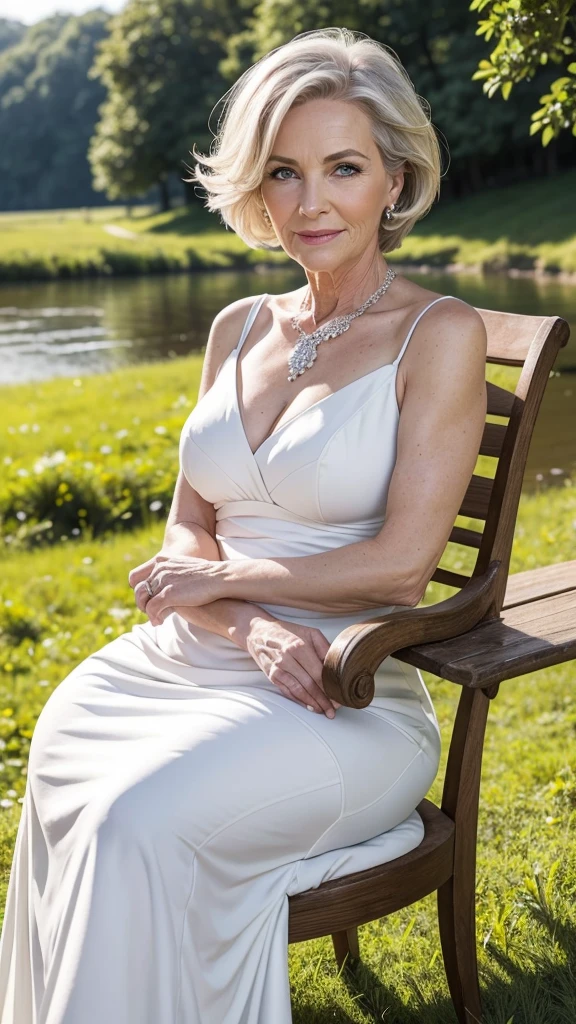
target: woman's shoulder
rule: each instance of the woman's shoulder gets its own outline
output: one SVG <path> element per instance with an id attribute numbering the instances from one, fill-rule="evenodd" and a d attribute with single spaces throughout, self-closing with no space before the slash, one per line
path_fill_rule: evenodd
<path id="1" fill-rule="evenodd" d="M 432 360 L 445 367 L 446 361 L 455 363 L 460 360 L 477 360 L 481 366 L 485 363 L 487 351 L 487 336 L 484 320 L 478 309 L 466 301 L 452 294 L 436 292 L 419 287 L 412 294 L 415 300 L 408 319 L 412 323 L 418 321 L 413 340 L 409 346 L 412 358 L 407 357 L 405 370 L 412 366 L 414 371 L 429 372 Z"/>
<path id="2" fill-rule="evenodd" d="M 237 345 L 247 318 L 252 307 L 262 295 L 248 295 L 233 301 L 221 309 L 214 318 L 211 325 L 205 349 L 200 390 L 200 396 L 212 385 L 222 365 Z"/>

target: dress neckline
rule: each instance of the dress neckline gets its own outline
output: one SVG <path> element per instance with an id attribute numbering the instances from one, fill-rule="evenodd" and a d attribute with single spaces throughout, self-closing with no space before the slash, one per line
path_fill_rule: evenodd
<path id="1" fill-rule="evenodd" d="M 393 361 L 382 365 L 356 378 L 329 394 L 324 396 L 305 408 L 295 413 L 287 420 L 275 427 L 259 445 L 253 451 L 250 446 L 243 419 L 238 384 L 238 355 L 240 350 L 237 346 L 230 354 L 235 356 L 233 363 L 233 389 L 235 409 L 246 444 L 253 457 L 256 457 L 263 447 L 286 427 L 302 416 L 355 385 L 378 373 L 391 368 L 397 371 L 398 357 Z M 399 411 L 396 402 L 396 409 L 399 416 Z"/>
<path id="2" fill-rule="evenodd" d="M 233 391 L 235 410 L 246 445 L 254 459 L 269 441 L 301 416 L 305 414 L 357 384 L 378 373 L 391 368 L 396 371 L 414 330 L 424 313 L 432 306 L 443 299 L 454 297 L 450 295 L 439 296 L 427 304 L 414 320 L 395 359 L 376 368 L 351 381 L 291 416 L 281 424 L 275 427 L 253 451 L 250 446 L 242 414 L 242 405 L 238 383 L 238 374 L 239 354 L 246 336 L 267 294 L 263 293 L 253 306 L 246 320 L 239 342 L 227 358 L 233 357 Z M 395 408 L 399 418 L 400 412 L 395 395 Z"/>

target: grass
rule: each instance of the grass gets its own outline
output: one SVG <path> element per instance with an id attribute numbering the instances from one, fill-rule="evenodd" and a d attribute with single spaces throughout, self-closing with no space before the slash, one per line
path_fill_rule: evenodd
<path id="1" fill-rule="evenodd" d="M 231 230 L 227 230 L 200 205 L 192 210 L 181 208 L 158 215 L 149 208 L 137 206 L 132 217 L 127 217 L 123 208 L 115 207 L 0 215 L 0 281 L 39 279 L 249 267 L 259 263 L 283 264 L 288 258 L 283 251 L 249 249 Z M 569 171 L 550 179 L 538 179 L 504 188 L 492 189 L 459 201 L 438 203 L 427 217 L 415 227 L 391 260 L 416 265 L 472 267 L 487 271 L 515 269 L 576 273 L 576 206 L 570 199 L 576 191 L 576 171 Z M 107 224 L 136 237 L 120 238 L 105 232 Z"/>
<path id="2" fill-rule="evenodd" d="M 191 211 L 181 207 L 167 214 L 155 214 L 148 208 L 137 208 L 132 217 L 127 217 L 123 208 L 112 208 L 80 210 L 44 211 L 22 214 L 0 214 L 0 281 L 31 280 L 175 272 L 213 269 L 248 268 L 265 260 L 271 264 L 286 261 L 285 254 L 250 249 L 232 232 L 223 228 L 215 217 L 211 217 L 201 208 Z M 134 237 L 118 237 L 105 231 L 109 225 Z"/>
<path id="3" fill-rule="evenodd" d="M 480 963 L 487 1024 L 567 1024 L 576 1020 L 576 711 L 574 662 L 505 682 L 490 712 L 482 781 L 477 892 Z M 161 548 L 166 507 L 159 518 L 138 529 L 128 525 L 95 540 L 86 530 L 75 539 L 43 544 L 33 551 L 18 546 L 4 550 L 0 595 L 0 899 L 3 906 L 26 776 L 26 759 L 35 721 L 51 690 L 85 657 L 144 618 L 134 604 L 126 574 Z M 108 459 L 159 459 L 173 486 L 177 470 L 177 435 L 196 398 L 201 357 L 194 357 L 128 368 L 75 382 L 68 378 L 1 389 L 0 461 L 13 459 L 8 468 L 28 466 L 59 449 L 101 460 L 92 473 L 110 472 Z M 405 1024 L 454 1024 L 439 951 L 433 896 L 384 920 L 372 922 L 359 929 L 363 962 L 354 978 L 337 974 L 330 937 L 290 946 L 289 961 L 295 1024 L 365 1024 L 376 1021 Z M 565 486 L 521 498 L 511 568 L 512 572 L 576 556 L 576 485 Z M 457 693 L 454 685 L 423 673 L 436 705 L 446 749 Z M 454 544 L 444 564 L 465 570 L 467 551 Z M 438 601 L 451 589 L 432 584 L 425 600 Z M 443 767 L 430 795 L 438 801 Z M 98 452 L 105 441 L 117 449 L 107 455 Z M 156 426 L 165 426 L 169 434 L 155 434 Z"/>
<path id="4" fill-rule="evenodd" d="M 181 426 L 196 402 L 203 356 L 194 354 L 162 362 L 152 362 L 86 377 L 56 379 L 14 386 L 0 386 L 0 464 L 4 468 L 0 482 L 0 549 L 35 548 L 45 543 L 60 543 L 72 538 L 103 538 L 111 533 L 128 531 L 164 518 L 172 498 Z M 487 375 L 502 386 L 513 387 L 519 370 L 490 367 Z M 483 456 L 478 459 L 477 472 L 493 476 L 495 460 Z M 457 568 L 463 568 L 467 549 L 462 549 Z"/>

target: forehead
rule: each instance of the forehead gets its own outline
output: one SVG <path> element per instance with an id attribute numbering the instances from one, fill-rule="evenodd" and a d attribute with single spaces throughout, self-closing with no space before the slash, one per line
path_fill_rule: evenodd
<path id="1" fill-rule="evenodd" d="M 299 149 L 311 149 L 321 157 L 334 150 L 354 147 L 366 153 L 368 148 L 374 150 L 369 117 L 358 105 L 340 100 L 311 100 L 290 109 L 282 121 L 275 140 L 274 151 L 279 150 L 282 144 L 281 152 L 287 153 L 287 146 Z"/>

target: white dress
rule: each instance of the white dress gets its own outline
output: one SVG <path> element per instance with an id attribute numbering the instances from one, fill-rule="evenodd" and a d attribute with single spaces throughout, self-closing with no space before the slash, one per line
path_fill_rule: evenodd
<path id="1" fill-rule="evenodd" d="M 283 697 L 246 651 L 173 613 L 159 626 L 141 622 L 80 662 L 48 697 L 32 737 L 25 796 L 12 863 L 0 953 L 0 1024 L 292 1024 L 287 957 L 288 895 L 319 885 L 324 880 L 383 863 L 416 847 L 424 830 L 415 808 L 437 775 L 440 746 L 437 718 L 419 670 L 388 657 L 379 668 L 375 700 L 363 710 L 340 707 L 332 720 Z M 243 428 L 236 392 L 237 355 L 265 296 L 255 301 L 238 343 L 182 427 L 179 461 L 190 484 L 216 508 L 216 535 L 223 559 L 301 556 L 332 549 L 376 534 L 384 520 L 388 484 L 395 462 L 398 419 L 394 378 L 416 320 L 396 360 L 360 377 L 282 424 L 252 454 Z M 331 642 L 346 625 L 388 609 L 334 615 L 263 603 L 277 617 L 318 627 Z"/>

